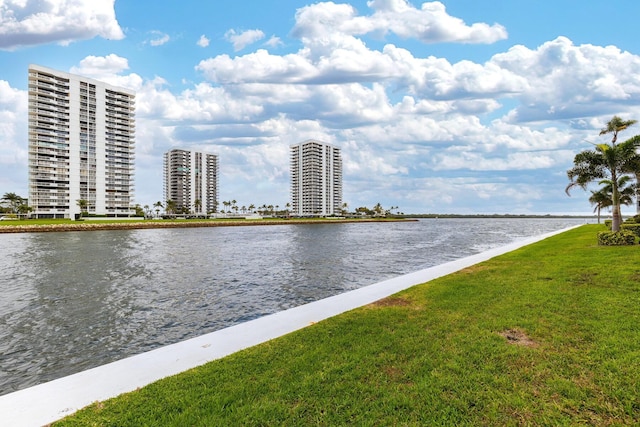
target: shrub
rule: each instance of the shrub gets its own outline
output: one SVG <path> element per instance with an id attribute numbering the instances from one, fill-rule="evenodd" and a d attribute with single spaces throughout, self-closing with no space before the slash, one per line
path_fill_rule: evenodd
<path id="1" fill-rule="evenodd" d="M 611 230 L 612 226 L 612 220 L 608 219 L 604 221 L 605 226 L 610 230 Z"/>
<path id="2" fill-rule="evenodd" d="M 640 237 L 640 223 L 631 223 L 625 222 L 625 223 L 621 225 L 621 230 L 625 230 L 629 231 L 633 233 L 637 236 Z"/>
<path id="3" fill-rule="evenodd" d="M 613 232 L 607 231 L 599 232 L 597 236 L 599 245 L 610 246 L 635 245 L 636 236 L 633 232 L 626 230 L 622 230 L 619 232 Z"/>

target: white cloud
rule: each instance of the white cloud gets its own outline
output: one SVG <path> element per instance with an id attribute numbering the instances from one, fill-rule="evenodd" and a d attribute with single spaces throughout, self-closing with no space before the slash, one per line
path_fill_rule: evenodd
<path id="1" fill-rule="evenodd" d="M 507 32 L 503 26 L 496 24 L 475 23 L 468 27 L 461 19 L 447 15 L 445 6 L 440 2 L 423 2 L 421 9 L 417 9 L 406 0 L 374 0 L 367 3 L 375 12 L 369 16 L 358 16 L 355 8 L 347 4 L 336 4 L 332 2 L 324 2 L 306 6 L 296 12 L 296 24 L 291 34 L 308 42 L 312 40 L 324 40 L 329 36 L 337 34 L 348 36 L 357 36 L 367 34 L 376 34 L 381 35 L 392 33 L 404 38 L 414 38 L 426 43 L 456 42 L 461 43 L 491 43 L 507 38 Z"/>
<path id="2" fill-rule="evenodd" d="M 170 36 L 166 34 L 159 31 L 153 31 L 150 33 L 154 36 L 153 37 L 149 42 L 150 45 L 155 47 L 163 45 L 170 41 Z"/>
<path id="3" fill-rule="evenodd" d="M 64 45 L 77 40 L 89 39 L 98 36 L 108 39 L 118 40 L 124 38 L 124 34 L 115 17 L 114 0 L 3 0 L 0 4 L 0 49 L 13 49 L 21 47 L 56 42 Z"/>
<path id="4" fill-rule="evenodd" d="M 264 38 L 265 34 L 260 30 L 256 29 L 252 30 L 249 30 L 239 33 L 232 29 L 229 29 L 225 34 L 225 39 L 232 43 L 235 51 L 239 51 L 243 49 L 247 46 L 252 44 Z"/>
<path id="5" fill-rule="evenodd" d="M 27 96 L 26 92 L 12 88 L 7 81 L 0 80 L 0 164 L 9 164 L 13 163 L 18 159 L 26 159 L 26 151 L 24 145 L 19 143 L 22 137 L 20 130 L 24 130 L 26 122 L 22 116 L 27 114 Z"/>
<path id="6" fill-rule="evenodd" d="M 110 54 L 104 57 L 89 56 L 80 61 L 79 66 L 72 67 L 70 71 L 72 73 L 94 78 L 98 78 L 118 74 L 130 68 L 129 67 L 127 58 L 120 57 L 114 54 Z"/>
<path id="7" fill-rule="evenodd" d="M 268 41 L 263 44 L 265 45 L 274 48 L 284 45 L 284 44 L 280 38 L 274 35 Z"/>
<path id="8" fill-rule="evenodd" d="M 24 141 L 27 130 L 27 92 L 12 88 L 7 81 L 0 80 L 0 165 L 4 173 L 0 176 L 0 187 L 6 192 L 15 192 L 23 197 L 27 197 L 26 174 L 26 166 L 28 158 L 27 147 Z"/>
<path id="9" fill-rule="evenodd" d="M 210 41 L 205 35 L 201 35 L 199 39 L 196 44 L 199 46 L 204 48 L 209 46 L 210 42 Z"/>
<path id="10" fill-rule="evenodd" d="M 463 113 L 480 114 L 501 109 L 500 98 L 518 101 L 516 107 L 508 118 L 515 122 L 581 118 L 604 113 L 618 114 L 619 102 L 640 103 L 640 57 L 613 47 L 600 47 L 589 45 L 576 46 L 564 36 L 546 43 L 536 49 L 516 46 L 504 53 L 498 54 L 483 64 L 465 60 L 453 64 L 442 58 L 416 58 L 410 51 L 388 44 L 380 51 L 369 49 L 361 40 L 351 37 L 342 37 L 331 50 L 316 44 L 306 45 L 297 52 L 283 55 L 275 55 L 261 49 L 243 56 L 232 57 L 223 55 L 201 61 L 196 68 L 208 79 L 218 84 L 342 84 L 355 83 L 367 85 L 374 81 L 383 84 L 390 91 L 406 93 L 415 105 L 425 106 L 436 101 L 453 101 L 449 108 Z"/>
<path id="11" fill-rule="evenodd" d="M 527 82 L 519 93 L 520 104 L 512 116 L 513 120 L 524 121 L 576 118 L 606 113 L 617 114 L 621 103 L 636 104 L 640 102 L 640 57 L 612 46 L 603 47 L 586 44 L 577 46 L 564 36 L 542 44 L 538 49 L 531 49 L 518 45 L 504 53 L 496 55 L 491 59 L 490 63 L 511 74 L 516 75 Z"/>

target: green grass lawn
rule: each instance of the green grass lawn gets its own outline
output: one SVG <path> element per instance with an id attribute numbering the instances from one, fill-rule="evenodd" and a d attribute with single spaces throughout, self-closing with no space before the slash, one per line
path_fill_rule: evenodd
<path id="1" fill-rule="evenodd" d="M 598 247 L 595 233 L 605 227 L 586 225 L 369 305 L 319 323 L 302 330 L 158 382 L 134 392 L 89 407 L 54 425 L 138 426 L 325 425 L 446 425 L 640 425 L 640 247 Z"/>

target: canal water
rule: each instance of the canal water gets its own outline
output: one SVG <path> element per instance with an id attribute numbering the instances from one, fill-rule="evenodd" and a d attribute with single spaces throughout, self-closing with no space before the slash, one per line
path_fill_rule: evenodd
<path id="1" fill-rule="evenodd" d="M 14 391 L 286 309 L 510 243 L 519 239 L 584 223 L 584 219 L 432 219 L 408 222 L 288 225 L 233 227 L 0 234 L 0 395 Z"/>

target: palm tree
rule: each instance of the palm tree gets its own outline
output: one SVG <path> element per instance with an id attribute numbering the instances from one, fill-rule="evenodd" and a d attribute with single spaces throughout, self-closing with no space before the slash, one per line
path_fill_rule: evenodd
<path id="1" fill-rule="evenodd" d="M 637 120 L 622 120 L 619 116 L 615 116 L 607 123 L 605 128 L 601 129 L 599 135 L 613 134 L 612 140 L 612 144 L 616 145 L 618 134 L 619 132 L 625 130 L 636 123 L 637 123 Z M 640 215 L 640 156 L 636 156 L 636 159 L 629 162 L 630 168 L 631 169 L 626 171 L 635 174 L 636 184 L 636 213 Z"/>
<path id="2" fill-rule="evenodd" d="M 160 216 L 159 215 L 160 210 L 164 207 L 162 203 L 163 202 L 157 201 L 153 206 L 155 207 L 156 215 L 156 216 Z"/>
<path id="3" fill-rule="evenodd" d="M 202 203 L 200 199 L 196 199 L 194 202 L 194 208 L 196 213 L 201 213 L 201 211 Z"/>
<path id="4" fill-rule="evenodd" d="M 254 204 L 250 204 L 248 208 L 250 212 L 250 213 L 254 213 L 255 207 L 255 205 Z"/>
<path id="5" fill-rule="evenodd" d="M 81 211 L 80 217 L 81 216 L 82 217 L 86 215 L 86 213 L 88 206 L 88 201 L 84 199 L 79 199 L 77 200 L 76 201 L 76 205 L 77 204 Z"/>
<path id="6" fill-rule="evenodd" d="M 601 129 L 599 134 L 600 136 L 611 133 L 613 135 L 611 143 L 615 145 L 617 141 L 618 133 L 637 123 L 637 120 L 630 120 L 624 121 L 619 117 L 614 115 L 612 119 L 607 123 L 605 128 Z"/>
<path id="7" fill-rule="evenodd" d="M 590 183 L 597 181 L 608 180 L 612 187 L 611 195 L 612 201 L 612 231 L 616 232 L 620 230 L 621 219 L 620 204 L 619 179 L 627 173 L 630 168 L 629 163 L 636 155 L 636 151 L 640 144 L 640 137 L 634 137 L 620 144 L 597 144 L 594 150 L 586 150 L 577 154 L 574 159 L 574 166 L 567 173 L 570 182 L 565 190 L 568 195 L 571 188 L 578 186 L 585 190 Z"/>
<path id="8" fill-rule="evenodd" d="M 640 214 L 640 154 L 636 153 L 627 163 L 627 172 L 633 175 L 636 183 L 635 188 L 636 210 L 636 214 Z M 632 138 L 640 138 L 640 136 L 635 136 Z"/>
<path id="9" fill-rule="evenodd" d="M 374 206 L 373 211 L 375 212 L 376 216 L 381 216 L 383 212 L 382 204 L 378 203 Z"/>
<path id="10" fill-rule="evenodd" d="M 171 214 L 175 214 L 177 205 L 176 206 L 176 202 L 174 200 L 168 199 L 170 200 L 166 200 L 166 207 L 165 209 L 166 213 Z"/>
<path id="11" fill-rule="evenodd" d="M 18 215 L 19 213 L 21 220 L 22 218 L 22 217 L 27 215 L 27 214 L 33 210 L 32 207 L 28 206 L 25 202 L 18 207 Z"/>
<path id="12" fill-rule="evenodd" d="M 612 186 L 610 180 L 604 180 L 599 183 L 605 185 L 597 191 L 591 190 L 591 196 L 588 201 L 594 206 L 595 204 L 594 213 L 597 213 L 598 220 L 598 224 L 600 224 L 601 210 L 612 206 Z M 627 185 L 632 178 L 626 175 L 618 179 L 618 187 L 620 195 L 620 203 L 623 205 L 629 205 L 633 203 L 633 197 L 635 192 L 634 185 Z"/>
<path id="13" fill-rule="evenodd" d="M 145 217 L 145 212 L 141 206 L 140 204 L 136 204 L 133 208 L 135 212 L 135 216 L 138 217 Z"/>
<path id="14" fill-rule="evenodd" d="M 15 193 L 12 192 L 3 194 L 2 200 L 8 203 L 12 213 L 17 214 L 21 205 L 25 204 L 26 200 L 20 196 Z"/>
<path id="15" fill-rule="evenodd" d="M 611 194 L 606 193 L 603 189 L 599 189 L 601 190 L 595 191 L 591 190 L 591 196 L 589 197 L 589 201 L 591 205 L 595 205 L 594 211 L 597 215 L 598 224 L 602 223 L 601 222 L 601 210 L 611 206 Z"/>

